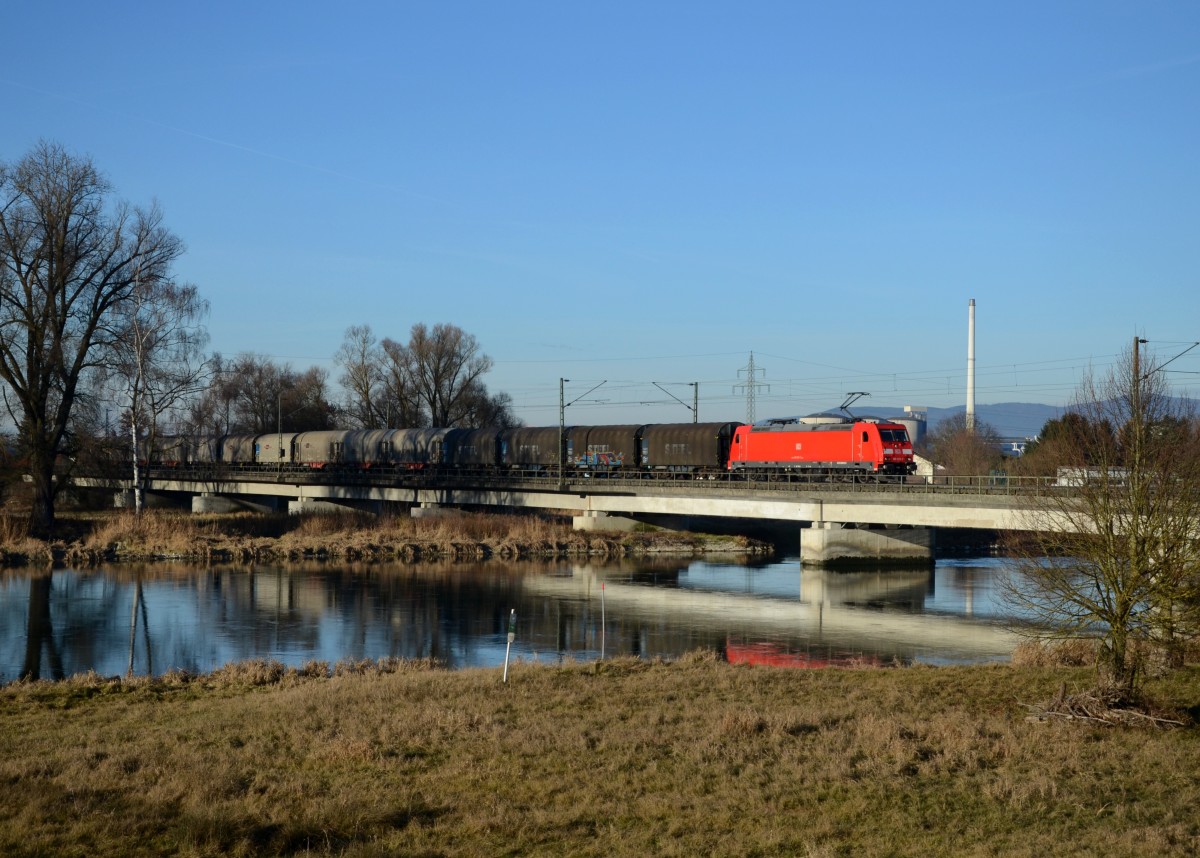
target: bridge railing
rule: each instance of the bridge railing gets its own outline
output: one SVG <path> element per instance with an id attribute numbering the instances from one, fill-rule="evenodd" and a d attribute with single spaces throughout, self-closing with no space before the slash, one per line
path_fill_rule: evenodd
<path id="1" fill-rule="evenodd" d="M 1071 487 L 1061 486 L 1053 477 L 979 476 L 950 475 L 844 479 L 825 479 L 796 474 L 775 474 L 747 475 L 730 472 L 657 471 L 632 474 L 568 472 L 561 477 L 552 469 L 505 472 L 483 471 L 476 473 L 435 469 L 407 470 L 373 469 L 327 471 L 288 467 L 272 470 L 232 467 L 187 467 L 150 469 L 152 481 L 184 481 L 211 485 L 217 491 L 221 485 L 235 482 L 280 483 L 295 485 L 345 485 L 419 488 L 462 488 L 586 492 L 597 493 L 665 488 L 725 492 L 822 492 L 1025 496 L 1069 492 Z"/>

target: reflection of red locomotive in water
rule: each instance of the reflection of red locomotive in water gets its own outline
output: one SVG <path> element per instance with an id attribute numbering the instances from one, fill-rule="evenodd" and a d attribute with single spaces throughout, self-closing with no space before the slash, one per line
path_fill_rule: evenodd
<path id="1" fill-rule="evenodd" d="M 745 642 L 726 640 L 726 659 L 731 664 L 805 669 L 882 667 L 882 663 L 878 656 L 864 654 L 828 653 L 824 655 L 793 651 L 777 644 L 765 642 Z"/>

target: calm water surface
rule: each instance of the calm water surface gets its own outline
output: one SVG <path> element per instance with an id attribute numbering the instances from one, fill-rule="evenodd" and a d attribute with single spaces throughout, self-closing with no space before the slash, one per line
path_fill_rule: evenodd
<path id="1" fill-rule="evenodd" d="M 21 677 L 54 678 L 92 670 L 100 674 L 160 674 L 175 669 L 205 673 L 235 660 L 274 659 L 289 665 L 387 657 L 436 658 L 455 668 L 502 665 L 509 615 L 515 608 L 518 624 L 513 659 L 544 662 L 622 655 L 671 658 L 698 648 L 716 650 L 732 661 L 809 665 L 847 660 L 944 664 L 1006 661 L 1017 639 L 1003 627 L 999 585 L 1009 570 L 1003 558 L 939 560 L 933 570 L 838 573 L 802 569 L 795 558 L 757 565 L 692 560 L 627 562 L 604 565 L 571 562 L 420 566 L 352 565 L 215 567 L 162 564 L 81 571 L 0 572 L 0 683 Z"/>

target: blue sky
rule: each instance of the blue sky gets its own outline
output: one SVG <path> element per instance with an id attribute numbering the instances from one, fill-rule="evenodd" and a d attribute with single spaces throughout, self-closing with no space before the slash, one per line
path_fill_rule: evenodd
<path id="1" fill-rule="evenodd" d="M 331 363 L 349 325 L 370 324 L 377 336 L 404 339 L 413 323 L 451 322 L 474 334 L 495 363 L 488 387 L 512 394 L 518 415 L 531 424 L 557 423 L 558 379 L 565 376 L 570 423 L 688 421 L 692 415 L 651 383 L 657 381 L 690 405 L 688 382 L 700 382 L 701 420 L 743 419 L 749 353 L 758 367 L 757 418 L 835 408 L 849 391 L 869 391 L 875 403 L 949 406 L 964 402 L 968 299 L 977 300 L 977 400 L 1065 403 L 1088 365 L 1103 369 L 1139 333 L 1164 361 L 1200 338 L 1200 4 L 1168 2 L 974 3 L 227 3 L 43 2 L 6 7 L 4 63 L 0 64 L 0 160 L 15 160 L 41 137 L 91 157 L 129 202 L 157 200 L 188 249 L 176 272 L 210 299 L 212 348 L 228 355 L 250 350 L 302 369 Z M 1200 348 L 1172 364 L 1171 383 L 1182 392 L 1200 379 Z"/>

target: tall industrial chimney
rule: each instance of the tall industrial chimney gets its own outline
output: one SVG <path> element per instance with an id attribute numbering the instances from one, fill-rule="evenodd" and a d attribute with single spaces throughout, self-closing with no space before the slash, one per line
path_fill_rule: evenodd
<path id="1" fill-rule="evenodd" d="M 969 304 L 968 351 L 966 401 L 966 412 L 965 417 L 967 430 L 973 432 L 975 427 L 975 299 L 971 298 Z"/>

